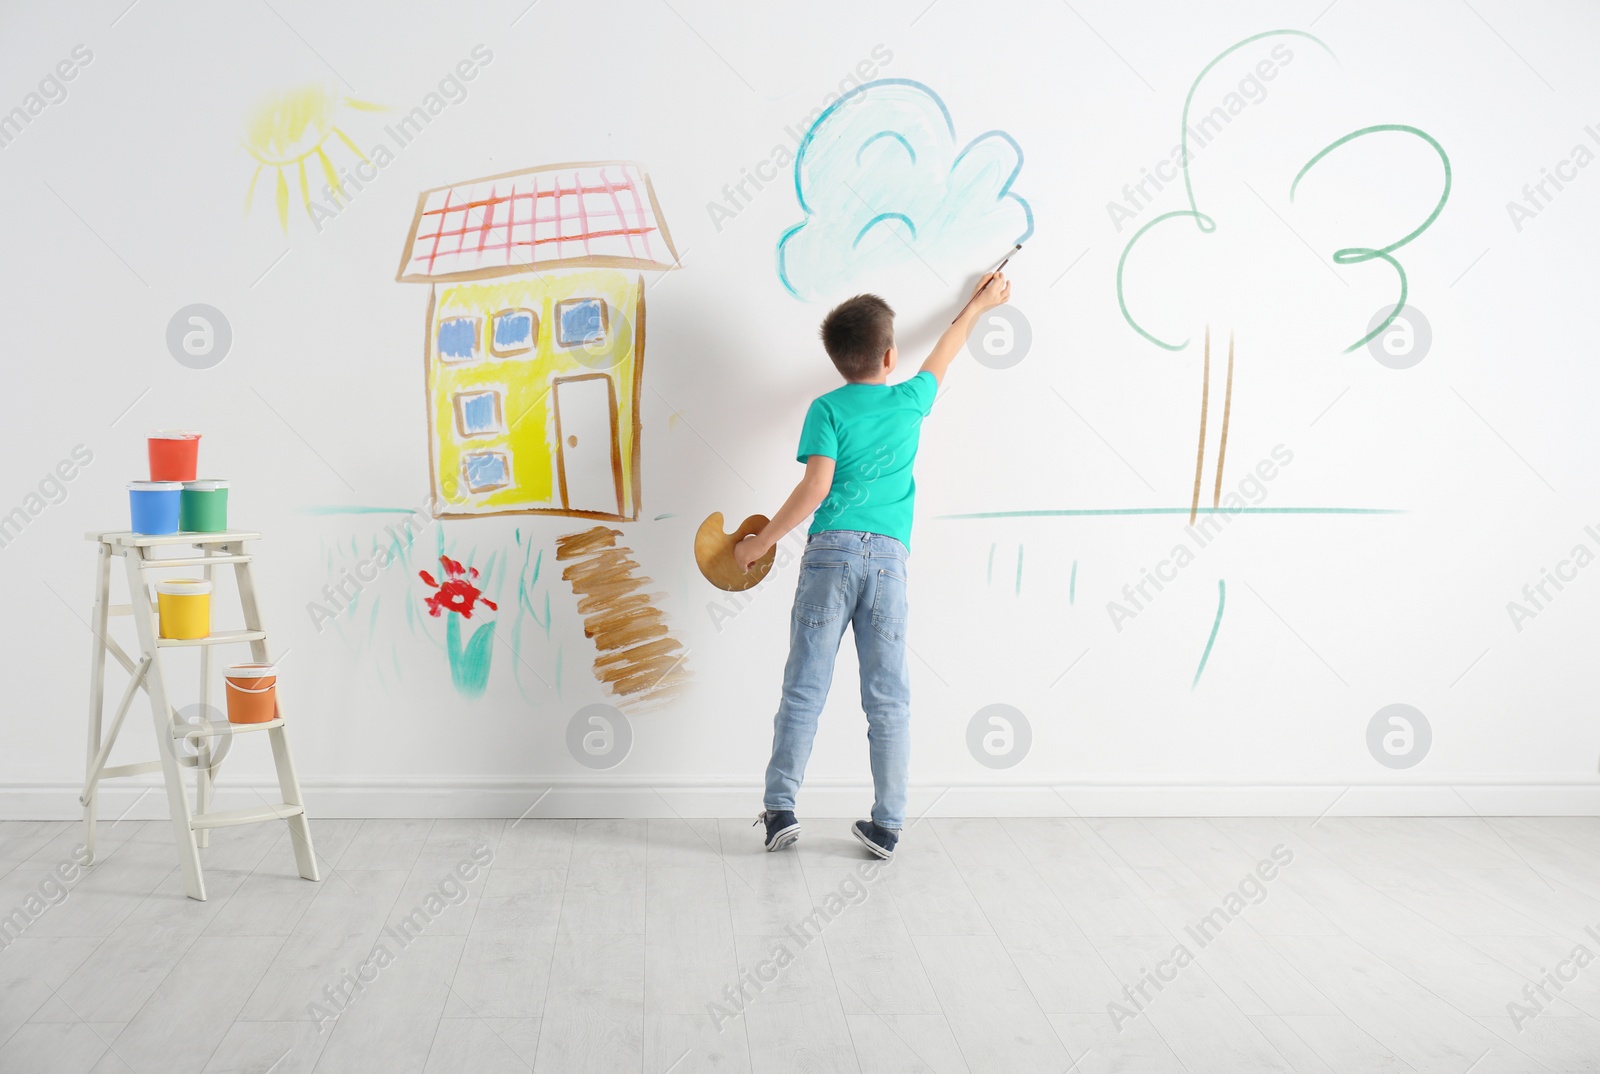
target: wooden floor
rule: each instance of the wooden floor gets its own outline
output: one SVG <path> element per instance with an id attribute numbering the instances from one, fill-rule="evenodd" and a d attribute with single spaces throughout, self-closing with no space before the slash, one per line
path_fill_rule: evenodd
<path id="1" fill-rule="evenodd" d="M 299 880 L 282 825 L 219 830 L 204 855 L 209 901 L 185 899 L 166 822 L 102 823 L 103 859 L 55 905 L 28 901 L 80 838 L 76 825 L 28 822 L 0 823 L 0 914 L 27 928 L 0 953 L 0 1070 L 12 1074 L 243 1072 L 635 1072 L 1005 1072 L 1437 1072 L 1449 1074 L 1600 1070 L 1600 965 L 1564 962 L 1579 945 L 1600 956 L 1600 819 L 929 820 L 909 829 L 899 858 L 873 880 L 859 876 L 864 859 L 839 820 L 809 823 L 798 847 L 769 856 L 745 821 L 319 821 L 315 827 L 324 880 Z M 493 864 L 459 889 L 448 878 L 481 845 Z M 311 1008 L 343 988 L 354 996 L 336 1021 Z M 386 930 L 409 916 L 423 927 L 403 946 Z M 835 911 L 816 935 L 804 926 L 815 907 Z M 1287 865 L 1255 871 L 1276 849 Z"/>

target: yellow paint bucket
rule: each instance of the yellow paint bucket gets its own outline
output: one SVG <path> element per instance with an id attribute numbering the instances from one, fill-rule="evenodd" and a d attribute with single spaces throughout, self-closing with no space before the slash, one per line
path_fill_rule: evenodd
<path id="1" fill-rule="evenodd" d="M 210 632 L 210 606 L 212 582 L 200 579 L 167 579 L 156 582 L 159 623 L 159 637 L 167 639 L 195 639 L 207 637 Z"/>

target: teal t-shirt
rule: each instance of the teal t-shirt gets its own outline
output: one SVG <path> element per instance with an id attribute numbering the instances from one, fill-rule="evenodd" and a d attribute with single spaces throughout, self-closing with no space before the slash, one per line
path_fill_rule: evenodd
<path id="1" fill-rule="evenodd" d="M 915 493 L 913 470 L 922 420 L 929 412 L 938 387 L 936 377 L 925 371 L 897 385 L 849 383 L 812 401 L 801 431 L 797 459 L 803 463 L 813 454 L 834 458 L 836 464 L 831 491 L 816 512 L 809 533 L 838 529 L 882 534 L 897 539 L 909 549 Z"/>

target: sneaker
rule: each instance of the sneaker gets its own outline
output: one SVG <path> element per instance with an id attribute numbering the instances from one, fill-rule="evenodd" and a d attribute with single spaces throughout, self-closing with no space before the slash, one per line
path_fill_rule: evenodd
<path id="1" fill-rule="evenodd" d="M 770 852 L 781 850 L 797 841 L 800 830 L 800 825 L 794 812 L 786 810 L 765 810 L 758 815 L 755 824 L 765 824 L 765 848 Z"/>
<path id="2" fill-rule="evenodd" d="M 852 828 L 853 836 L 880 859 L 892 859 L 900 834 L 897 830 L 887 829 L 870 820 L 856 821 Z"/>

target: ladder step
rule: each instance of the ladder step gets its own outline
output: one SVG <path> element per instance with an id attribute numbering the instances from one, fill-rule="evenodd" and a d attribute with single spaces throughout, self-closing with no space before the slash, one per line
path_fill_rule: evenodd
<path id="1" fill-rule="evenodd" d="M 261 534 L 257 531 L 231 531 L 217 532 L 183 531 L 175 534 L 157 535 L 143 535 L 124 531 L 108 532 L 94 531 L 85 534 L 86 539 L 123 548 L 144 548 L 154 546 L 183 545 L 203 546 L 249 540 L 260 540 Z"/>
<path id="2" fill-rule="evenodd" d="M 172 734 L 175 739 L 185 739 L 193 737 L 210 737 L 269 730 L 283 726 L 284 722 L 281 717 L 258 723 L 234 723 L 226 721 L 218 721 L 209 729 L 202 728 L 197 725 L 173 725 Z"/>
<path id="3" fill-rule="evenodd" d="M 106 606 L 106 614 L 109 616 L 127 616 L 131 615 L 133 610 L 131 604 L 114 604 Z"/>
<path id="4" fill-rule="evenodd" d="M 157 645 L 163 647 L 181 647 L 204 646 L 258 641 L 266 638 L 266 632 L 261 630 L 226 630 L 214 631 L 204 638 L 186 639 L 157 638 Z"/>
<path id="5" fill-rule="evenodd" d="M 304 814 L 304 806 L 285 803 L 235 810 L 206 813 L 193 816 L 190 823 L 191 829 L 207 829 L 289 818 Z"/>
<path id="6" fill-rule="evenodd" d="M 234 563 L 252 563 L 253 557 L 249 555 L 217 555 L 211 556 L 160 558 L 142 558 L 139 563 L 141 570 L 148 570 L 175 567 L 210 566 Z"/>

